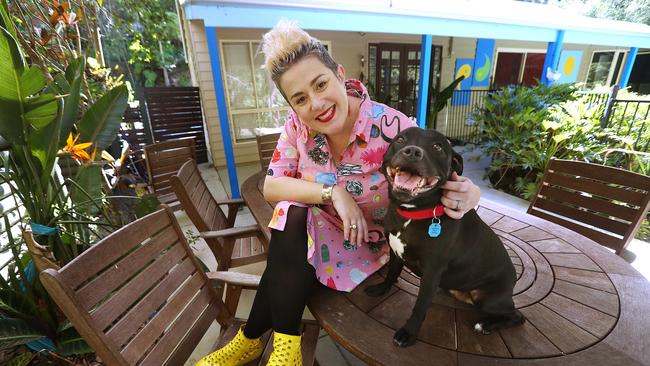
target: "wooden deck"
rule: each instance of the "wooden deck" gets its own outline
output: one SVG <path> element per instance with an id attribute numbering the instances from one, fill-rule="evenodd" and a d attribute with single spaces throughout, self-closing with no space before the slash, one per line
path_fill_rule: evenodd
<path id="1" fill-rule="evenodd" d="M 390 365 L 495 365 L 646 365 L 650 364 L 650 283 L 621 258 L 581 235 L 539 218 L 509 209 L 493 202 L 481 201 L 478 213 L 493 229 L 502 240 L 511 257 L 519 277 L 514 292 L 515 304 L 529 320 L 521 327 L 504 330 L 488 335 L 477 335 L 472 330 L 479 314 L 470 306 L 441 293 L 435 297 L 416 344 L 407 348 L 398 348 L 392 344 L 392 335 L 407 320 L 417 295 L 419 278 L 404 270 L 397 285 L 386 295 L 380 298 L 370 298 L 362 290 L 367 284 L 380 282 L 383 271 L 374 275 L 352 293 L 346 294 L 321 287 L 310 301 L 310 310 L 333 339 L 367 363 Z M 272 207 L 267 203 L 259 201 L 261 174 L 244 183 L 241 191 L 258 223 L 265 228 L 272 214 Z"/>

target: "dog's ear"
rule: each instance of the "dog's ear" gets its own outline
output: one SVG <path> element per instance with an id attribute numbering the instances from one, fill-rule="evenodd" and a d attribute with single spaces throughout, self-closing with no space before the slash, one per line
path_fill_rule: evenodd
<path id="1" fill-rule="evenodd" d="M 463 159 L 461 155 L 454 150 L 452 148 L 452 153 L 451 170 L 456 171 L 457 175 L 462 175 L 463 171 L 464 164 L 463 163 Z"/>

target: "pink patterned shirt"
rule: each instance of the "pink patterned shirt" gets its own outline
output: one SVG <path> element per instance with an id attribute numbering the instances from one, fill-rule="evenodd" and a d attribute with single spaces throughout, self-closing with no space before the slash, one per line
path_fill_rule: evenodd
<path id="1" fill-rule="evenodd" d="M 391 139 L 400 131 L 416 125 L 414 121 L 395 109 L 369 99 L 365 86 L 359 80 L 346 80 L 347 94 L 361 99 L 358 121 L 354 125 L 348 146 L 336 165 L 333 159 L 325 136 L 312 130 L 300 121 L 297 115 L 292 111 L 286 121 L 268 170 L 268 175 L 275 177 L 287 176 L 325 184 L 335 184 L 345 187 L 355 200 L 363 212 L 369 227 L 369 242 L 359 246 L 343 239 L 342 222 L 332 205 L 311 205 L 290 201 L 279 202 L 276 206 L 269 227 L 278 230 L 283 230 L 286 222 L 286 214 L 291 205 L 309 207 L 307 220 L 308 246 L 308 261 L 315 269 L 319 281 L 332 288 L 343 291 L 351 291 L 366 278 L 383 266 L 389 260 L 389 247 L 384 236 L 382 224 L 388 206 L 387 183 L 379 169 Z"/>

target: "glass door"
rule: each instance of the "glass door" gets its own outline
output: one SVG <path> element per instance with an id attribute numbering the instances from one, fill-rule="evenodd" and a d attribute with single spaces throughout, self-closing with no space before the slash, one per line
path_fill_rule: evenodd
<path id="1" fill-rule="evenodd" d="M 399 110 L 408 116 L 414 116 L 417 105 L 417 98 L 419 90 L 420 60 L 421 46 L 417 44 L 403 44 L 381 43 L 370 46 L 370 76 L 375 78 L 369 82 L 373 87 L 375 100 Z M 433 46 L 432 65 L 432 72 L 430 84 L 437 91 L 440 76 L 441 46 Z"/>

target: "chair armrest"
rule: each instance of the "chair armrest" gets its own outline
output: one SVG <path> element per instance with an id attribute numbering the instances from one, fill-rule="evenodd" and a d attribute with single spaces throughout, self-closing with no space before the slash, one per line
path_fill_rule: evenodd
<path id="1" fill-rule="evenodd" d="M 237 198 L 239 199 L 235 199 L 221 200 L 217 201 L 217 204 L 220 205 L 225 205 L 223 204 L 232 205 L 240 205 L 245 204 L 245 201 L 241 198 Z"/>
<path id="2" fill-rule="evenodd" d="M 218 205 L 224 205 L 224 204 L 228 205 L 227 227 L 233 227 L 235 223 L 236 216 L 238 211 L 241 206 L 245 205 L 245 201 L 240 198 L 238 199 L 233 199 L 218 201 L 217 202 Z"/>
<path id="3" fill-rule="evenodd" d="M 241 238 L 250 237 L 256 235 L 260 232 L 258 225 L 248 225 L 250 226 L 236 227 L 214 231 L 208 231 L 199 233 L 199 236 L 206 239 L 219 238 L 232 238 L 237 239 Z"/>
<path id="4" fill-rule="evenodd" d="M 209 280 L 220 281 L 230 285 L 240 286 L 244 288 L 250 288 L 254 289 L 258 287 L 261 277 L 257 275 L 243 273 L 239 272 L 227 271 L 218 271 L 214 272 L 207 272 L 206 274 Z"/>

